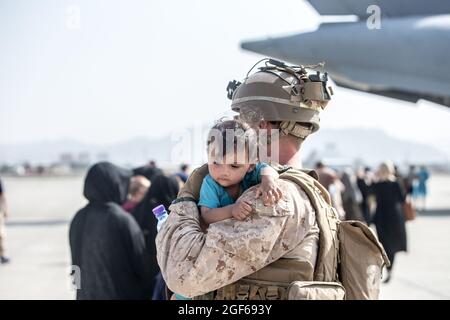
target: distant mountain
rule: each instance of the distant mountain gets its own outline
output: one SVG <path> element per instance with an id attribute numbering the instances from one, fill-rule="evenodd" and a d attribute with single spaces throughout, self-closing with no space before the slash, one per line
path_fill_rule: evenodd
<path id="1" fill-rule="evenodd" d="M 29 162 L 35 164 L 48 164 L 60 162 L 86 162 L 91 163 L 103 160 L 107 160 L 122 164 L 138 165 L 145 163 L 150 159 L 161 160 L 165 159 L 170 148 L 165 139 L 152 139 L 139 137 L 126 141 L 109 145 L 96 145 L 83 143 L 72 140 L 66 140 L 46 141 L 35 143 L 31 143 L 16 145 L 0 145 L 0 164 L 11 164 Z"/>
<path id="2" fill-rule="evenodd" d="M 204 159 L 205 152 L 204 131 L 196 134 L 192 132 L 185 136 L 167 136 L 155 139 L 139 137 L 126 141 L 110 145 L 91 145 L 72 140 L 47 141 L 16 145 L 0 145 L 0 164 L 11 164 L 29 162 L 36 164 L 48 164 L 70 159 L 76 161 L 93 162 L 106 159 L 123 165 L 135 166 L 145 163 L 152 158 L 162 166 L 173 166 L 180 162 L 201 163 Z M 390 136 L 380 130 L 372 129 L 358 129 L 323 129 L 306 140 L 302 148 L 303 160 L 324 158 L 331 159 L 338 159 L 342 162 L 353 162 L 356 158 L 370 165 L 375 165 L 386 159 L 390 159 L 397 163 L 449 163 L 449 155 L 433 146 L 398 139 Z"/>
<path id="3" fill-rule="evenodd" d="M 402 164 L 417 163 L 422 164 L 448 163 L 450 158 L 446 152 L 430 145 L 413 142 L 392 137 L 386 134 L 384 131 L 375 129 L 359 129 L 324 129 L 309 137 L 305 142 L 303 146 L 303 151 L 304 159 L 311 158 L 329 158 L 338 160 L 344 162 L 349 162 L 359 159 L 364 163 L 371 165 L 375 165 L 381 162 L 389 159 L 398 164 Z"/>
<path id="4" fill-rule="evenodd" d="M 86 151 L 88 152 L 96 149 L 91 146 L 74 140 L 63 139 L 63 140 L 34 142 L 14 145 L 0 145 L 0 163 L 4 164 L 5 163 L 13 164 L 26 162 L 47 164 L 48 163 L 56 162 L 59 158 L 61 154 L 69 152 L 75 154 L 79 154 Z"/>

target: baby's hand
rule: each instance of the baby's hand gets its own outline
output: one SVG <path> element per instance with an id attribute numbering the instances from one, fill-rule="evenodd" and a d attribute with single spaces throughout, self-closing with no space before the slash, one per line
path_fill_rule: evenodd
<path id="1" fill-rule="evenodd" d="M 232 215 L 234 219 L 241 220 L 241 221 L 246 219 L 252 212 L 252 208 L 250 203 L 244 200 L 238 199 L 236 203 L 233 206 L 232 211 Z"/>
<path id="2" fill-rule="evenodd" d="M 274 178 L 265 176 L 267 177 L 263 178 L 261 183 L 258 187 L 256 191 L 256 198 L 262 197 L 263 204 L 266 206 L 271 206 L 277 203 L 281 199 L 283 194 L 281 189 Z"/>

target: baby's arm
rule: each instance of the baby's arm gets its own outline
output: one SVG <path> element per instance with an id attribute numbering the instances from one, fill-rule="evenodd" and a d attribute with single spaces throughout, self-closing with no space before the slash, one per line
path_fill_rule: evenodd
<path id="1" fill-rule="evenodd" d="M 201 215 L 205 223 L 209 224 L 228 219 L 232 217 L 232 206 L 234 205 L 229 205 L 224 207 L 218 208 L 210 208 L 203 206 L 199 207 L 201 208 Z"/>
<path id="2" fill-rule="evenodd" d="M 261 169 L 260 173 L 261 177 L 261 181 L 262 180 L 269 177 L 274 179 L 278 179 L 279 178 L 279 174 L 278 173 L 275 169 L 268 165 L 266 165 L 262 168 Z"/>
<path id="3" fill-rule="evenodd" d="M 201 205 L 201 215 L 204 221 L 208 224 L 214 223 L 220 221 L 232 218 L 239 220 L 245 220 L 246 217 L 251 214 L 252 210 L 251 205 L 247 202 L 242 200 L 238 200 L 235 204 L 232 204 L 224 207 L 218 208 L 209 208 Z"/>
<path id="4" fill-rule="evenodd" d="M 256 198 L 262 196 L 263 203 L 266 205 L 272 205 L 276 203 L 280 200 L 282 196 L 282 192 L 277 183 L 276 182 L 279 176 L 276 170 L 269 166 L 264 166 L 260 172 L 261 179 L 261 183 L 257 190 L 256 194 Z"/>

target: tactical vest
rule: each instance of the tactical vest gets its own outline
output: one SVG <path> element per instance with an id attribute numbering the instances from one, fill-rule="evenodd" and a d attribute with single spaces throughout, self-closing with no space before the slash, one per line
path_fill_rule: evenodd
<path id="1" fill-rule="evenodd" d="M 292 181 L 302 188 L 307 195 L 315 211 L 317 225 L 320 231 L 318 252 L 314 270 L 311 265 L 303 260 L 281 258 L 258 271 L 233 283 L 214 291 L 195 298 L 197 300 L 274 300 L 297 299 L 344 299 L 345 289 L 338 281 L 337 271 L 339 247 L 337 233 L 338 217 L 331 205 L 329 194 L 312 175 L 316 172 L 306 172 L 294 169 L 289 169 L 280 174 L 280 178 Z"/>
<path id="2" fill-rule="evenodd" d="M 197 300 L 292 300 L 315 299 L 340 300 L 347 299 L 378 299 L 381 276 L 381 271 L 384 265 L 389 265 L 389 261 L 383 248 L 373 231 L 359 221 L 339 221 L 337 213 L 331 205 L 330 197 L 327 191 L 317 180 L 317 174 L 313 171 L 304 171 L 290 168 L 280 174 L 280 178 L 289 180 L 300 186 L 307 195 L 315 211 L 317 225 L 320 231 L 317 258 L 314 269 L 311 264 L 302 260 L 281 258 L 256 272 L 233 283 L 209 293 L 193 298 Z"/>

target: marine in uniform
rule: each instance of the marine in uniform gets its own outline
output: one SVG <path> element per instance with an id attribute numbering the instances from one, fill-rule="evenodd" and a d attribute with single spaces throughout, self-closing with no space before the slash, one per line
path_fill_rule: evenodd
<path id="1" fill-rule="evenodd" d="M 264 66 L 244 79 L 242 83 L 234 81 L 230 83 L 227 89 L 232 102 L 231 107 L 245 121 L 263 129 L 279 130 L 279 163 L 270 163 L 280 174 L 279 184 L 283 191 L 283 197 L 276 205 L 265 207 L 260 199 L 255 199 L 255 187 L 248 189 L 242 196 L 252 204 L 252 214 L 245 221 L 231 219 L 212 224 L 203 231 L 197 203 L 202 180 L 207 174 L 207 164 L 194 171 L 170 208 L 171 214 L 156 237 L 157 257 L 161 271 L 169 289 L 185 296 L 197 299 L 248 299 L 252 300 L 320 298 L 333 299 L 343 299 L 345 291 L 338 281 L 337 268 L 338 262 L 337 215 L 331 206 L 328 193 L 318 182 L 315 173 L 300 169 L 299 155 L 302 142 L 311 134 L 319 129 L 319 113 L 324 109 L 331 97 L 332 91 L 327 85 L 327 75 L 319 72 L 313 72 L 302 66 L 289 66 L 276 60 L 266 59 Z"/>

